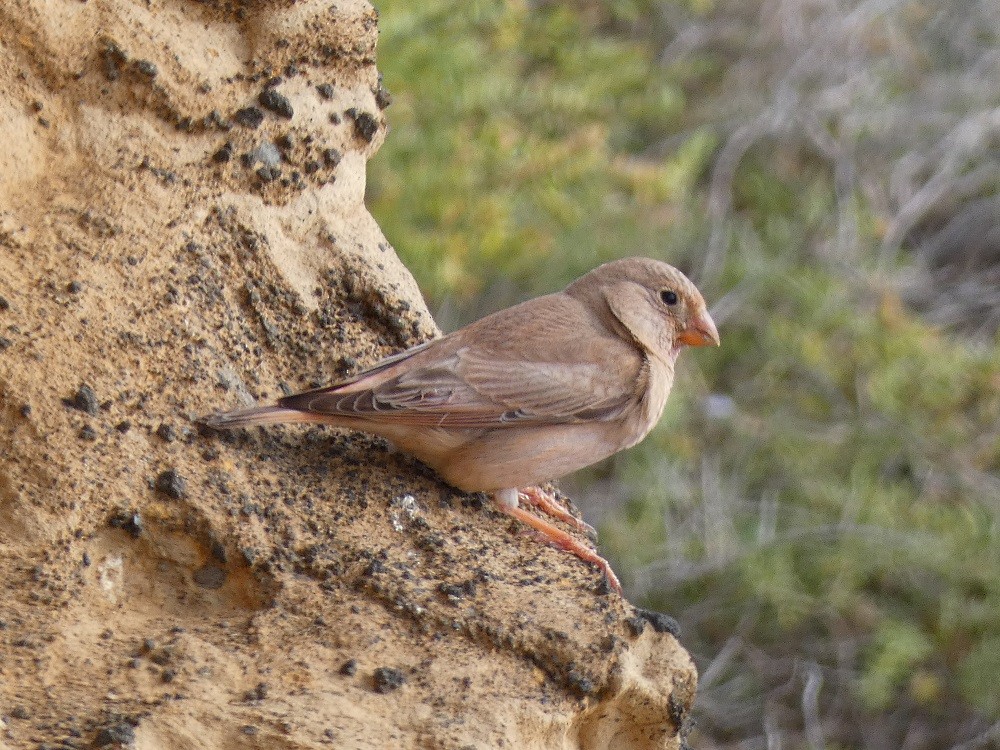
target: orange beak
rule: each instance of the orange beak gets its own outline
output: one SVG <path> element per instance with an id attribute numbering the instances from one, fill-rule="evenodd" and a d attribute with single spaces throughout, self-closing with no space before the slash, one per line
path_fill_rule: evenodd
<path id="1" fill-rule="evenodd" d="M 715 324 L 707 310 L 702 310 L 691 319 L 685 329 L 678 334 L 677 341 L 690 346 L 720 346 L 720 338 Z"/>

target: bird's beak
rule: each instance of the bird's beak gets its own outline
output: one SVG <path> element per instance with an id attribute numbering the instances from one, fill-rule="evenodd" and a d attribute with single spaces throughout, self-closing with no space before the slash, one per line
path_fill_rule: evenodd
<path id="1" fill-rule="evenodd" d="M 678 341 L 689 346 L 720 346 L 719 334 L 715 324 L 707 310 L 703 310 L 690 319 L 686 328 L 678 335 Z"/>

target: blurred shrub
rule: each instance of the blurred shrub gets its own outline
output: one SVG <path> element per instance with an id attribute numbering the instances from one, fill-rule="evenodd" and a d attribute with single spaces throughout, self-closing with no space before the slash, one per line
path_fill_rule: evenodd
<path id="1" fill-rule="evenodd" d="M 670 157 L 652 162 L 634 158 L 643 144 L 668 132 L 684 104 L 679 89 L 657 74 L 648 44 L 639 40 L 603 37 L 579 11 L 557 4 L 534 10 L 527 4 L 477 2 L 461 7 L 442 1 L 421 3 L 381 2 L 380 68 L 394 96 L 388 141 L 370 167 L 369 202 L 388 238 L 394 242 L 432 300 L 448 296 L 469 316 L 468 304 L 491 288 L 498 307 L 527 292 L 548 291 L 600 263 L 642 248 L 650 255 L 678 255 L 662 235 L 678 218 L 665 209 L 688 191 L 705 167 L 716 142 L 707 131 L 693 131 Z"/>

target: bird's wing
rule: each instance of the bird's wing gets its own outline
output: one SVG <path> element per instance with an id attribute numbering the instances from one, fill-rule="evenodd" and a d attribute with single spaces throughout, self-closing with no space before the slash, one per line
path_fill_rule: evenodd
<path id="1" fill-rule="evenodd" d="M 549 298 L 545 307 L 536 310 L 537 299 L 489 317 L 472 326 L 376 366 L 348 382 L 279 400 L 280 406 L 320 414 L 413 425 L 475 429 L 610 420 L 622 414 L 645 390 L 648 373 L 643 356 L 631 345 L 596 328 L 592 320 L 576 308 L 574 300 Z M 545 326 L 530 326 L 540 312 L 545 314 Z"/>
<path id="2" fill-rule="evenodd" d="M 615 418 L 644 390 L 646 370 L 640 356 L 635 357 L 636 367 L 623 374 L 619 363 L 591 360 L 583 356 L 575 361 L 535 359 L 526 361 L 511 362 L 482 351 L 468 350 L 461 353 L 459 368 L 464 380 L 478 393 L 490 400 L 506 405 L 505 420 L 523 423 L 561 423 L 585 421 L 603 421 Z"/>

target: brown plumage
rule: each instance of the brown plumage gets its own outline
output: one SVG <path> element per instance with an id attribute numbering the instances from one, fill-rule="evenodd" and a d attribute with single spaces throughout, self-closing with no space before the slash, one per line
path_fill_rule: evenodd
<path id="1" fill-rule="evenodd" d="M 586 527 L 533 487 L 591 464 L 639 442 L 659 420 L 672 384 L 676 357 L 682 346 L 719 345 L 719 336 L 699 291 L 680 271 L 658 260 L 631 258 L 605 264 L 576 280 L 561 292 L 536 298 L 490 315 L 455 332 L 386 359 L 367 370 L 331 386 L 279 399 L 276 404 L 209 416 L 203 422 L 216 429 L 291 422 L 319 422 L 381 435 L 435 470 L 447 482 L 460 490 L 493 492 L 501 509 L 531 526 L 555 544 L 601 566 L 614 588 L 621 589 L 607 562 L 567 532 L 519 507 L 518 498 L 582 529 Z"/>

